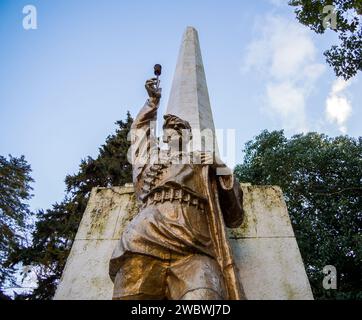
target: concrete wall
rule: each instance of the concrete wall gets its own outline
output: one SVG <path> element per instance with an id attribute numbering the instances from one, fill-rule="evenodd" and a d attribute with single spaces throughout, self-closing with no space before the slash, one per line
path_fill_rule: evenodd
<path id="1" fill-rule="evenodd" d="M 233 250 L 235 262 L 239 270 L 239 276 L 247 298 L 251 300 L 267 300 L 313 299 L 312 293 L 292 227 L 281 189 L 276 187 L 242 185 L 244 196 L 245 220 L 240 229 L 229 229 L 229 239 Z"/>
<path id="2" fill-rule="evenodd" d="M 229 230 L 229 236 L 241 282 L 248 299 L 314 299 L 311 290 L 281 191 L 278 187 L 253 186 L 245 184 L 242 188 L 244 193 L 244 205 L 246 218 L 241 228 Z M 137 212 L 132 186 L 107 188 L 94 188 L 82 220 L 54 299 L 111 299 L 112 295 L 113 285 L 108 275 L 108 263 L 114 247 L 120 236 L 125 226 Z"/>
<path id="3" fill-rule="evenodd" d="M 103 300 L 112 299 L 113 284 L 108 274 L 108 264 L 114 248 L 125 226 L 137 211 L 133 194 L 133 187 L 114 187 L 112 188 L 95 188 L 93 189 L 86 209 L 83 216 L 74 242 L 54 298 L 55 299 L 68 299 L 73 300 L 82 299 Z"/>

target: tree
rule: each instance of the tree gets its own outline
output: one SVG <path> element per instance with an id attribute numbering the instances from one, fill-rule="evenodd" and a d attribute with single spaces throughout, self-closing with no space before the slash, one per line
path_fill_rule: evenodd
<path id="1" fill-rule="evenodd" d="M 254 184 L 279 185 L 284 192 L 291 220 L 315 298 L 324 299 L 362 299 L 362 145 L 362 137 L 355 139 L 345 136 L 330 138 L 322 134 L 312 133 L 296 135 L 289 139 L 284 136 L 283 131 L 264 132 L 246 144 L 244 162 L 235 168 L 235 172 L 240 181 L 250 182 Z M 325 265 L 333 265 L 337 268 L 338 290 L 324 290 L 322 286 L 323 275 L 322 270 Z"/>
<path id="2" fill-rule="evenodd" d="M 334 6 L 334 12 L 336 16 L 336 26 L 330 25 L 331 29 L 337 33 L 340 41 L 340 45 L 334 45 L 324 53 L 327 63 L 334 69 L 335 73 L 338 77 L 342 77 L 346 80 L 354 76 L 357 72 L 362 70 L 362 0 L 290 0 L 289 5 L 296 7 L 295 12 L 299 22 L 309 27 L 317 33 L 321 34 L 325 32 L 325 18 L 328 18 L 328 6 Z M 323 12 L 324 7 L 325 11 Z"/>
<path id="3" fill-rule="evenodd" d="M 23 156 L 17 158 L 10 155 L 8 159 L 0 155 L 0 294 L 1 298 L 6 298 L 3 293 L 4 285 L 15 285 L 16 281 L 14 278 L 14 266 L 11 262 L 10 257 L 18 250 L 26 245 L 26 234 L 27 220 L 30 215 L 29 207 L 27 202 L 32 196 L 30 193 L 32 189 L 30 185 L 33 180 L 30 175 L 31 169 Z"/>
<path id="4" fill-rule="evenodd" d="M 37 220 L 33 234 L 33 242 L 31 246 L 19 252 L 17 261 L 27 265 L 32 265 L 37 273 L 38 287 L 30 294 L 24 295 L 20 298 L 41 299 L 51 299 L 53 296 L 64 267 L 81 219 L 93 187 L 106 187 L 122 185 L 132 181 L 131 166 L 127 159 L 127 152 L 130 146 L 127 136 L 133 120 L 128 112 L 126 120 L 115 122 L 118 126 L 115 134 L 109 136 L 99 150 L 99 156 L 95 159 L 89 157 L 81 162 L 78 173 L 74 175 L 69 175 L 65 178 L 66 188 L 66 197 L 62 202 L 54 204 L 51 209 L 45 211 L 41 210 L 37 214 Z"/>

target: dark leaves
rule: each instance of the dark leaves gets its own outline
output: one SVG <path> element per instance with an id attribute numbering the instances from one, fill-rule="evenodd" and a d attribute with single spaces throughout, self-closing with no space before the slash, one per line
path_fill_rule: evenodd
<path id="1" fill-rule="evenodd" d="M 18 249 L 26 246 L 25 239 L 27 219 L 30 214 L 27 202 L 31 197 L 31 188 L 30 184 L 33 180 L 30 175 L 31 169 L 23 156 L 17 158 L 10 155 L 8 159 L 0 155 L 0 293 L 6 280 L 9 283 L 14 283 L 13 275 L 14 271 L 13 265 L 11 258 Z"/>
<path id="2" fill-rule="evenodd" d="M 236 167 L 235 172 L 240 181 L 249 182 L 256 184 L 267 184 L 278 185 L 283 189 L 294 229 L 312 287 L 316 298 L 323 298 L 355 299 L 362 296 L 362 253 L 361 249 L 362 237 L 362 138 L 356 139 L 345 136 L 330 138 L 322 134 L 310 133 L 303 135 L 297 135 L 289 139 L 284 138 L 283 131 L 276 131 L 272 132 L 264 131 L 252 141 L 246 144 L 244 163 Z M 328 292 L 322 288 L 322 268 L 328 264 L 335 265 L 339 274 L 338 291 Z"/>
<path id="3" fill-rule="evenodd" d="M 67 195 L 61 203 L 55 203 L 52 208 L 45 211 L 38 211 L 37 220 L 33 234 L 33 244 L 25 250 L 21 250 L 17 256 L 19 261 L 26 265 L 33 265 L 37 271 L 38 287 L 30 294 L 17 297 L 21 299 L 51 299 L 53 296 L 64 267 L 80 222 L 86 207 L 92 188 L 98 186 L 102 187 L 119 186 L 132 181 L 131 174 L 131 166 L 128 162 L 126 155 L 130 145 L 127 136 L 133 120 L 128 112 L 126 120 L 117 122 L 118 127 L 115 134 L 109 136 L 99 150 L 99 156 L 95 159 L 89 157 L 81 161 L 78 173 L 72 175 L 68 175 L 65 179 Z"/>
<path id="4" fill-rule="evenodd" d="M 323 13 L 323 8 L 329 5 L 333 5 L 335 9 L 336 19 L 336 28 L 332 29 L 337 33 L 340 41 L 339 45 L 334 45 L 324 53 L 327 63 L 334 69 L 335 73 L 338 77 L 342 77 L 346 80 L 356 75 L 358 71 L 362 71 L 362 1 L 358 0 L 290 0 L 289 5 L 296 7 L 295 12 L 299 22 L 307 26 L 317 33 L 324 33 L 326 30 L 323 24 L 324 19 L 328 13 Z"/>

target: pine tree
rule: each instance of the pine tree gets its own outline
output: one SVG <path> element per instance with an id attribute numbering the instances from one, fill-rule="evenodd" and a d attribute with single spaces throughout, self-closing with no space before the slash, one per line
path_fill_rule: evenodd
<path id="1" fill-rule="evenodd" d="M 17 158 L 10 155 L 8 159 L 0 155 L 0 295 L 0 299 L 7 297 L 1 292 L 5 285 L 15 285 L 14 272 L 14 264 L 10 261 L 15 252 L 26 245 L 26 232 L 27 220 L 30 215 L 29 207 L 27 202 L 32 196 L 30 193 L 32 189 L 30 184 L 34 180 L 30 177 L 31 169 L 23 156 Z"/>
<path id="2" fill-rule="evenodd" d="M 90 157 L 81 161 L 78 174 L 69 175 L 65 178 L 66 188 L 66 198 L 60 203 L 54 204 L 51 209 L 45 211 L 41 210 L 37 214 L 37 220 L 33 234 L 33 245 L 19 253 L 19 261 L 26 265 L 32 265 L 37 273 L 38 287 L 30 294 L 21 296 L 21 298 L 40 299 L 52 299 L 63 270 L 81 219 L 86 207 L 91 191 L 93 187 L 101 187 L 120 186 L 132 181 L 131 166 L 127 159 L 127 152 L 131 144 L 127 138 L 133 119 L 128 111 L 126 121 L 116 121 L 118 127 L 115 134 L 108 136 L 104 145 L 100 146 L 98 158 L 94 159 Z"/>

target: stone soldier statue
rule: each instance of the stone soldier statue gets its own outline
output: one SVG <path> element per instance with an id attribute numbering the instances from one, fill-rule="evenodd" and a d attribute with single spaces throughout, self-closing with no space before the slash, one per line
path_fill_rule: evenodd
<path id="1" fill-rule="evenodd" d="M 241 224 L 243 216 L 242 195 L 239 184 L 230 170 L 228 175 L 217 176 L 216 171 L 218 167 L 226 168 L 225 164 L 208 152 L 188 153 L 187 146 L 191 137 L 191 124 L 176 116 L 168 114 L 164 116 L 164 141 L 169 147 L 167 151 L 160 151 L 157 145 L 157 141 L 152 134 L 152 125 L 157 119 L 157 111 L 162 93 L 158 86 L 158 82 L 156 78 L 146 81 L 146 88 L 149 98 L 135 119 L 132 128 L 132 142 L 134 148 L 133 157 L 133 180 L 140 211 L 126 227 L 110 261 L 110 276 L 114 283 L 113 299 L 204 299 L 208 300 L 225 299 L 243 299 L 242 294 L 224 227 L 237 227 Z M 162 155 L 158 157 L 150 156 L 154 150 Z M 147 134 L 142 137 L 140 131 Z"/>

